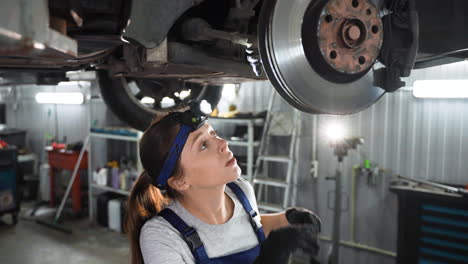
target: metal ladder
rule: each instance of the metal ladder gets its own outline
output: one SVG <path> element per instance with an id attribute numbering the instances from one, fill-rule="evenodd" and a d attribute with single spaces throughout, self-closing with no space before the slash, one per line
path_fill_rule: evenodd
<path id="1" fill-rule="evenodd" d="M 289 106 L 288 112 L 293 114 L 292 127 L 287 127 L 291 129 L 287 135 L 290 137 L 289 152 L 288 156 L 282 156 L 267 154 L 267 148 L 270 143 L 270 132 L 274 114 L 272 111 L 276 95 L 276 91 L 273 90 L 271 95 L 260 144 L 259 150 L 252 182 L 256 191 L 256 195 L 258 203 L 258 208 L 263 211 L 272 212 L 278 212 L 283 210 L 290 206 L 290 202 L 294 205 L 297 190 L 296 181 L 296 173 L 295 169 L 297 157 L 296 148 L 297 150 L 298 133 L 301 129 L 301 112 Z M 268 177 L 268 165 L 271 163 L 281 163 L 287 165 L 285 177 L 277 178 Z M 274 189 L 283 189 L 283 196 L 280 202 L 272 202 L 270 198 L 269 191 L 273 187 L 277 187 Z"/>

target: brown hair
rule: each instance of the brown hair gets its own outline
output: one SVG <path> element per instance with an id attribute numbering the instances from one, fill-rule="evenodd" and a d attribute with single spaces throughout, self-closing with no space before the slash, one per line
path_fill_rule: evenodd
<path id="1" fill-rule="evenodd" d="M 171 118 L 166 118 L 159 121 L 154 121 L 144 133 L 139 144 L 141 162 L 144 169 L 132 189 L 128 202 L 127 212 L 125 222 L 125 230 L 128 234 L 130 242 L 131 258 L 131 264 L 143 264 L 143 258 L 139 241 L 140 231 L 145 222 L 153 217 L 165 207 L 170 199 L 175 199 L 180 195 L 168 185 L 166 189 L 166 195 L 163 195 L 159 189 L 152 184 L 153 180 L 159 175 L 170 148 L 180 128 L 179 123 Z M 180 158 L 175 170 L 171 177 L 181 175 L 180 162 Z"/>

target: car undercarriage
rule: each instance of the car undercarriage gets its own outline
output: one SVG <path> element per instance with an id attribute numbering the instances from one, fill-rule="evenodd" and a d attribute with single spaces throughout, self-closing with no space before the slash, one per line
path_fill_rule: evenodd
<path id="1" fill-rule="evenodd" d="M 155 114 L 170 110 L 161 107 L 161 99 L 168 96 L 174 99 L 177 107 L 190 99 L 205 98 L 215 105 L 219 99 L 223 84 L 268 79 L 283 98 L 296 108 L 308 113 L 347 114 L 358 112 L 373 104 L 387 92 L 393 92 L 406 84 L 400 78 L 410 76 L 411 70 L 465 60 L 468 49 L 468 33 L 464 26 L 464 14 L 468 8 L 466 1 L 452 0 L 443 2 L 432 0 L 317 0 L 294 1 L 286 0 L 137 0 L 129 1 L 119 0 L 19 1 L 10 0 L 2 2 L 0 13 L 0 73 L 3 85 L 28 81 L 37 84 L 55 84 L 66 79 L 66 71 L 98 70 L 103 98 L 117 116 L 137 129 L 144 130 Z M 156 100 L 150 105 L 139 102 L 142 97 L 151 97 Z M 191 91 L 189 98 L 180 98 L 176 95 L 183 90 Z"/>

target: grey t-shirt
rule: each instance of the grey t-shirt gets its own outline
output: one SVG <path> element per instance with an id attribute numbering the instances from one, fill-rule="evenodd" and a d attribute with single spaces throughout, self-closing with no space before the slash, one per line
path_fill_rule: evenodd
<path id="1" fill-rule="evenodd" d="M 214 258 L 229 255 L 250 249 L 258 244 L 258 239 L 249 221 L 249 217 L 242 206 L 237 197 L 227 186 L 225 192 L 233 199 L 235 206 L 233 216 L 225 224 L 214 225 L 208 224 L 197 218 L 191 214 L 178 202 L 174 201 L 168 205 L 176 214 L 190 226 L 196 229 L 205 247 L 206 252 L 209 258 Z M 185 263 L 190 264 L 195 264 L 195 260 L 189 248 L 179 232 L 160 216 L 155 216 L 144 224 L 140 233 L 140 246 L 145 264 L 160 264 L 164 263 L 179 264 Z M 239 177 L 235 182 L 245 193 L 253 209 L 258 212 L 254 191 L 249 182 Z M 258 213 L 254 220 L 260 225 L 260 217 Z"/>

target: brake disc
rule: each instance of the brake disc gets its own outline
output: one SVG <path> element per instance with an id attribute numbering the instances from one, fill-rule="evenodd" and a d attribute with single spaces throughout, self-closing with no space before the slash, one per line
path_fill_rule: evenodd
<path id="1" fill-rule="evenodd" d="M 270 0 L 263 3 L 259 24 L 259 49 L 266 74 L 279 94 L 292 105 L 302 111 L 311 113 L 346 114 L 357 112 L 367 108 L 375 102 L 384 94 L 384 90 L 374 85 L 373 66 L 378 56 L 383 40 L 383 29 L 378 7 L 369 0 Z"/>

